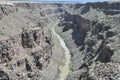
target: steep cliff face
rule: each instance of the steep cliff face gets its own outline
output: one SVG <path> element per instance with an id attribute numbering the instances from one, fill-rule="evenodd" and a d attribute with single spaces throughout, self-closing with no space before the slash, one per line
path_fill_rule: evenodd
<path id="1" fill-rule="evenodd" d="M 72 14 L 74 15 L 67 13 L 66 12 L 64 18 L 65 16 L 65 18 L 63 22 L 62 21 L 60 25 L 63 26 L 64 26 L 63 31 L 64 32 L 70 29 L 73 29 L 72 36 L 72 37 L 77 45 L 78 46 L 85 44 L 84 43 L 85 38 L 86 34 L 86 32 L 90 30 L 91 24 L 89 20 L 85 19 L 80 16 L 76 15 Z"/>
<path id="2" fill-rule="evenodd" d="M 54 80 L 58 79 L 59 71 L 59 66 L 63 64 L 62 60 L 64 60 L 64 51 L 61 47 L 55 36 L 52 35 L 51 28 L 54 24 L 58 23 L 56 30 L 61 36 L 64 40 L 67 46 L 70 50 L 71 58 L 70 69 L 70 73 L 65 80 L 120 80 L 120 62 L 119 57 L 120 59 L 119 53 L 120 48 L 119 44 L 120 34 L 119 23 L 120 19 L 120 14 L 119 7 L 120 3 L 111 3 L 105 2 L 101 3 L 99 2 L 97 3 L 84 3 L 86 4 L 80 3 L 14 3 L 14 5 L 0 4 L 0 79 L 9 80 L 24 80 L 28 79 L 39 80 Z"/>
<path id="3" fill-rule="evenodd" d="M 55 79 L 58 73 L 58 68 L 60 61 L 57 62 L 59 63 L 54 63 L 56 62 L 51 60 L 55 58 L 53 57 L 52 57 L 55 52 L 53 51 L 57 48 L 54 48 L 54 44 L 52 34 L 49 28 L 50 23 L 49 20 L 49 19 L 53 19 L 54 20 L 57 14 L 59 16 L 58 12 L 58 8 L 54 7 L 57 6 L 56 4 L 52 6 L 52 4 L 45 4 L 45 5 L 34 3 L 36 4 L 24 3 L 17 3 L 13 5 L 4 4 L 0 4 L 0 14 L 1 12 L 0 29 L 0 79 L 3 80 L 24 80 L 28 79 L 41 80 L 49 80 L 46 78 L 50 78 L 51 80 Z M 53 69 L 49 68 L 52 66 L 50 65 L 54 65 Z M 52 70 L 53 72 L 49 72 L 49 70 Z M 47 77 L 48 75 L 49 73 L 49 77 Z M 47 69 L 48 71 L 45 70 Z M 48 7 L 49 5 L 49 9 Z"/>
<path id="4" fill-rule="evenodd" d="M 46 68 L 50 62 L 50 60 L 52 53 L 52 47 L 51 43 L 52 45 L 51 37 L 45 36 L 44 31 L 39 27 L 35 27 L 37 28 L 32 28 L 28 30 L 23 31 L 22 33 L 17 36 L 16 36 L 13 38 L 11 38 L 7 40 L 1 42 L 0 51 L 1 55 L 0 53 L 0 61 L 1 67 L 5 67 L 2 69 L 6 70 L 6 71 L 9 75 L 10 76 L 6 76 L 10 78 L 8 79 L 25 79 L 25 77 L 28 78 L 36 78 L 36 79 L 40 78 L 40 76 L 38 77 L 36 76 L 41 74 L 38 71 L 36 75 L 36 72 L 37 70 L 40 71 Z M 21 71 L 25 72 L 25 74 L 23 75 L 22 76 Z M 7 77 L 3 78 L 5 77 L 3 77 L 2 79 L 4 79 Z M 26 75 L 28 75 L 29 76 L 24 76 Z M 12 76 L 13 74 L 14 76 L 14 77 Z M 3 73 L 2 75 L 4 75 Z M 49 34 L 50 36 L 50 33 Z"/>
<path id="5" fill-rule="evenodd" d="M 119 3 L 110 3 L 104 2 L 106 3 L 94 3 L 78 4 L 70 6 L 68 6 L 72 8 L 69 10 L 65 10 L 68 12 L 65 12 L 64 17 L 64 18 L 59 25 L 61 27 L 56 28 L 63 37 L 71 52 L 72 58 L 71 56 L 72 65 L 71 70 L 72 72 L 71 73 L 66 80 L 118 80 L 120 79 L 119 74 L 120 69 L 118 68 L 120 67 L 119 60 L 115 60 L 120 58 L 116 57 L 120 55 L 118 55 L 119 50 L 119 46 L 118 45 L 116 45 L 120 43 L 116 40 L 119 40 L 119 36 L 118 38 L 119 32 L 119 27 L 118 29 L 119 21 L 119 9 L 118 7 Z"/>
<path id="6" fill-rule="evenodd" d="M 120 11 L 119 5 L 120 5 L 119 1 L 118 3 L 114 3 L 102 2 L 104 3 L 98 2 L 94 2 L 96 3 L 92 3 L 80 4 L 82 5 L 76 4 L 74 8 L 75 9 L 80 9 L 81 8 L 82 9 L 81 14 L 83 14 L 89 11 L 91 7 L 92 8 L 93 8 L 97 10 L 102 10 L 106 15 L 110 15 L 119 14 L 120 13 L 119 9 Z"/>

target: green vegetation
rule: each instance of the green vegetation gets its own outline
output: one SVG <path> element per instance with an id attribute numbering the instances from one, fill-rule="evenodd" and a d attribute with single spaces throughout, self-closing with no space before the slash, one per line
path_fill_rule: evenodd
<path id="1" fill-rule="evenodd" d="M 71 60 L 69 64 L 70 71 L 74 72 L 72 71 L 74 71 L 73 66 L 73 62 Z"/>
<path id="2" fill-rule="evenodd" d="M 58 74 L 61 73 L 61 68 L 59 66 L 58 70 Z"/>
<path id="3" fill-rule="evenodd" d="M 61 33 L 57 33 L 64 41 L 65 37 L 62 33 Z"/>
<path id="4" fill-rule="evenodd" d="M 111 24 L 109 23 L 113 22 L 114 17 L 113 17 L 109 15 L 108 15 L 102 19 L 104 20 L 104 24 L 105 23 Z"/>
<path id="5" fill-rule="evenodd" d="M 98 61 L 96 61 L 96 64 L 100 64 L 100 62 Z"/>
<path id="6" fill-rule="evenodd" d="M 108 20 L 113 19 L 113 17 L 111 16 L 106 16 L 107 21 Z"/>
<path id="7" fill-rule="evenodd" d="M 71 72 L 75 71 L 73 69 L 73 63 L 74 62 L 70 61 L 69 66 Z M 69 48 L 71 57 L 73 56 L 73 51 L 70 49 Z"/>
<path id="8" fill-rule="evenodd" d="M 70 52 L 71 58 L 73 56 L 73 52 L 70 48 Z"/>
<path id="9" fill-rule="evenodd" d="M 61 64 L 59 65 L 63 66 L 65 63 L 65 59 L 62 59 Z"/>
<path id="10" fill-rule="evenodd" d="M 58 35 L 59 35 L 64 41 L 65 37 L 61 32 L 57 32 L 56 28 L 55 26 L 55 30 Z"/>

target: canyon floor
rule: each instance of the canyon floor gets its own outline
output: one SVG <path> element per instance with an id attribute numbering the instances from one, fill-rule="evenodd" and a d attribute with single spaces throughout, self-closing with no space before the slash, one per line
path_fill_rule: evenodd
<path id="1" fill-rule="evenodd" d="M 48 3 L 44 2 L 38 3 L 30 3 L 26 2 L 22 3 L 17 2 L 13 3 L 0 3 L 0 80 L 120 80 L 120 25 L 120 2 L 102 2 L 84 3 L 56 2 Z"/>

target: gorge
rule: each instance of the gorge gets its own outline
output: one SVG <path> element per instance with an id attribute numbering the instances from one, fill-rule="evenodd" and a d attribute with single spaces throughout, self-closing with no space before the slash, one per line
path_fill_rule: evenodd
<path id="1" fill-rule="evenodd" d="M 49 3 L 45 2 L 32 3 L 24 2 L 26 3 L 13 2 L 11 3 L 0 3 L 0 80 L 120 80 L 120 27 L 119 29 L 120 21 L 120 2 L 100 2 L 82 3 L 60 2 L 62 3 L 57 2 L 53 2 Z"/>
<path id="2" fill-rule="evenodd" d="M 55 31 L 54 27 L 52 27 L 52 31 L 55 36 L 59 39 L 60 45 L 63 47 L 64 51 L 64 56 L 65 54 L 64 58 L 65 56 L 65 61 L 64 66 L 60 66 L 61 70 L 60 68 L 60 79 L 58 80 L 65 80 L 70 71 L 69 70 L 70 58 L 71 58 L 69 49 L 67 47 L 64 41 L 60 36 L 61 35 L 58 35 Z"/>

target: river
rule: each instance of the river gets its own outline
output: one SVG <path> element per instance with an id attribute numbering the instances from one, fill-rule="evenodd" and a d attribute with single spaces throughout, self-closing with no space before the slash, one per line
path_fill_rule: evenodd
<path id="1" fill-rule="evenodd" d="M 60 43 L 60 44 L 63 48 L 65 52 L 64 51 L 65 57 L 65 61 L 64 66 L 59 66 L 61 67 L 60 72 L 60 76 L 59 80 L 65 80 L 67 76 L 68 74 L 69 76 L 69 70 L 70 72 L 69 67 L 70 59 L 71 57 L 70 52 L 64 41 L 60 36 L 60 35 L 57 34 L 53 26 L 52 30 L 53 34 L 57 37 Z"/>

